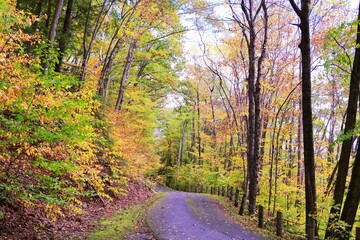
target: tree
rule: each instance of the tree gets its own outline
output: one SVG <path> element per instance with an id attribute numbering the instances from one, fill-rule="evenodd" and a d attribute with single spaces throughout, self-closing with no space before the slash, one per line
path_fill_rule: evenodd
<path id="1" fill-rule="evenodd" d="M 59 39 L 59 52 L 58 61 L 55 67 L 56 72 L 60 72 L 62 67 L 63 60 L 66 49 L 67 46 L 70 28 L 72 11 L 73 7 L 74 0 L 68 0 L 66 10 L 66 12 L 63 25 L 62 33 Z"/>
<path id="2" fill-rule="evenodd" d="M 343 141 L 340 156 L 338 163 L 338 170 L 336 179 L 333 199 L 334 201 L 331 209 L 325 238 L 336 237 L 337 226 L 336 225 L 339 219 L 342 206 L 344 207 L 341 214 L 341 220 L 348 224 L 345 229 L 350 232 L 352 228 L 359 202 L 360 196 L 359 194 L 360 182 L 359 170 L 360 166 L 359 146 L 352 172 L 348 193 L 344 204 L 343 205 L 344 194 L 346 186 L 346 179 L 348 174 L 350 155 L 354 138 L 351 132 L 355 128 L 358 105 L 359 95 L 360 71 L 360 25 L 359 22 L 357 24 L 357 35 L 355 51 L 355 56 L 351 73 L 350 85 L 348 103 L 346 114 L 346 119 L 344 133 L 347 134 L 351 134 Z M 359 4 L 358 20 L 360 22 L 360 2 Z M 349 238 L 349 233 L 341 232 L 348 238 Z"/>
<path id="3" fill-rule="evenodd" d="M 314 239 L 318 235 L 317 230 L 317 226 L 316 215 L 317 211 L 316 202 L 316 192 L 315 167 L 313 137 L 312 111 L 311 94 L 311 61 L 310 38 L 310 25 L 309 21 L 310 9 L 310 0 L 301 0 L 301 7 L 300 9 L 294 0 L 289 0 L 292 7 L 300 19 L 300 24 L 298 25 L 301 31 L 301 39 L 299 47 L 301 51 L 302 81 L 302 111 L 303 133 L 305 180 L 306 210 L 306 233 L 307 239 Z"/>
<path id="4" fill-rule="evenodd" d="M 262 0 L 256 8 L 255 2 L 250 0 L 245 2 L 244 0 L 240 4 L 243 16 L 239 16 L 233 6 L 235 4 L 229 1 L 229 5 L 232 11 L 234 19 L 240 27 L 246 41 L 248 58 L 248 69 L 246 74 L 247 78 L 248 98 L 248 114 L 247 153 L 247 176 L 249 195 L 249 214 L 254 214 L 256 209 L 256 198 L 258 190 L 258 183 L 260 160 L 260 142 L 262 125 L 261 114 L 261 83 L 263 63 L 265 56 L 267 46 L 268 20 L 266 1 Z M 263 37 L 261 40 L 257 27 L 259 15 L 262 11 L 262 29 Z M 260 46 L 255 46 L 259 40 L 260 42 Z M 257 51 L 259 51 L 259 57 L 257 57 Z"/>
<path id="5" fill-rule="evenodd" d="M 109 13 L 113 6 L 115 2 L 115 0 L 104 0 L 102 4 L 101 3 L 101 8 L 96 19 L 95 24 L 95 25 L 90 36 L 90 38 L 87 44 L 88 32 L 88 28 L 90 23 L 92 4 L 92 0 L 90 0 L 86 17 L 86 25 L 84 30 L 83 41 L 83 56 L 82 63 L 81 80 L 84 81 L 85 79 L 88 66 L 88 63 L 92 52 L 94 43 L 97 35 L 108 13 Z"/>
<path id="6" fill-rule="evenodd" d="M 49 36 L 50 45 L 49 52 L 50 50 L 50 54 L 53 49 L 55 40 L 56 37 L 58 24 L 61 12 L 63 6 L 64 0 L 58 0 L 56 6 L 55 12 L 53 17 L 52 20 Z M 46 60 L 45 66 L 44 69 L 44 74 L 46 74 L 48 70 L 49 66 L 49 60 Z"/>

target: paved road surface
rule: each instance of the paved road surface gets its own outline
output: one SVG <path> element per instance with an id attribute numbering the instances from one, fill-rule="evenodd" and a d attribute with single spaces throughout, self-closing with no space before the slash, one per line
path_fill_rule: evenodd
<path id="1" fill-rule="evenodd" d="M 166 191 L 168 195 L 164 198 L 159 200 L 149 212 L 147 218 L 147 222 L 151 231 L 156 239 L 169 240 L 185 240 L 189 239 L 198 240 L 226 240 L 234 239 L 238 240 L 247 239 L 266 239 L 266 238 L 254 233 L 247 229 L 235 223 L 221 210 L 221 206 L 204 195 L 200 194 L 179 192 L 175 191 L 169 191 L 162 187 L 162 191 Z"/>

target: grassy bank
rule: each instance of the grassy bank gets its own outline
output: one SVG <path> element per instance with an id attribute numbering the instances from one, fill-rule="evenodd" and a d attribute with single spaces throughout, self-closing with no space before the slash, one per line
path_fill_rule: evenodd
<path id="1" fill-rule="evenodd" d="M 111 217 L 101 220 L 92 235 L 87 238 L 93 240 L 101 240 L 99 239 L 114 240 L 123 239 L 124 237 L 129 235 L 134 234 L 139 231 L 143 233 L 143 232 L 147 232 L 147 227 L 145 221 L 146 214 L 155 201 L 167 194 L 159 193 L 154 196 L 143 203 L 131 206 L 125 209 L 122 209 L 112 215 Z"/>
<path id="2" fill-rule="evenodd" d="M 211 199 L 217 202 L 224 207 L 224 209 L 234 220 L 234 221 L 247 228 L 269 239 L 281 239 L 275 236 L 275 230 L 271 228 L 273 227 L 266 224 L 264 229 L 258 228 L 258 221 L 257 217 L 244 215 L 242 216 L 238 214 L 239 208 L 234 206 L 233 201 L 231 201 L 227 198 L 215 195 L 208 195 Z"/>

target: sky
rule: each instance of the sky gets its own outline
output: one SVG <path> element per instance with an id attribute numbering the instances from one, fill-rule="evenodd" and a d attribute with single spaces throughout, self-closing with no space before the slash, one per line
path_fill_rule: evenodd
<path id="1" fill-rule="evenodd" d="M 358 6 L 359 0 L 350 0 L 351 4 L 352 7 L 355 8 Z"/>

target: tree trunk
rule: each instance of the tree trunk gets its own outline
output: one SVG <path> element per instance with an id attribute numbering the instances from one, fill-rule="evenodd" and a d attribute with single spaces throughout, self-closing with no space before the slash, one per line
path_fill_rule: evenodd
<path id="1" fill-rule="evenodd" d="M 120 47 L 123 43 L 123 41 L 122 39 L 118 39 L 116 42 L 114 47 L 111 52 L 109 56 L 106 56 L 103 66 L 99 82 L 99 87 L 98 94 L 106 99 L 108 91 L 108 87 L 110 80 L 110 72 L 113 66 L 113 63 L 116 55 Z"/>
<path id="2" fill-rule="evenodd" d="M 298 131 L 297 146 L 297 161 L 297 185 L 299 189 L 300 189 L 303 184 L 303 175 L 304 175 L 303 171 L 302 156 L 301 158 L 302 152 L 302 131 L 303 133 L 302 126 L 303 126 L 302 123 L 301 113 L 299 113 L 298 120 Z M 302 107 L 301 99 L 299 99 L 299 110 L 302 111 Z"/>
<path id="3" fill-rule="evenodd" d="M 52 20 L 51 27 L 49 35 L 50 46 L 52 49 L 55 39 L 56 35 L 56 31 L 58 24 L 59 19 L 61 12 L 64 1 L 65 0 L 58 0 L 56 6 L 55 12 Z"/>
<path id="4" fill-rule="evenodd" d="M 317 226 L 316 215 L 317 211 L 316 202 L 316 193 L 315 170 L 314 154 L 313 133 L 312 115 L 311 96 L 311 60 L 309 16 L 310 12 L 310 0 L 301 0 L 301 9 L 296 5 L 294 0 L 289 0 L 294 10 L 300 18 L 301 22 L 299 26 L 301 31 L 301 41 L 299 47 L 301 51 L 302 73 L 302 111 L 303 131 L 304 153 L 305 181 L 306 214 L 306 231 L 307 239 L 315 239 L 317 236 Z"/>
<path id="5" fill-rule="evenodd" d="M 325 238 L 330 237 L 335 235 L 336 228 L 331 227 L 338 221 L 338 217 L 340 213 L 343 202 L 344 194 L 346 186 L 346 180 L 348 172 L 349 166 L 349 162 L 353 140 L 352 136 L 351 138 L 345 140 L 342 144 L 336 181 L 335 183 L 334 196 L 333 198 L 334 202 L 330 212 L 330 216 L 326 233 Z M 351 74 L 348 103 L 346 114 L 346 119 L 344 132 L 347 133 L 355 128 L 356 118 L 359 96 L 360 70 L 360 50 L 359 46 L 360 42 L 360 24 L 357 27 L 357 34 L 355 56 L 353 64 L 353 68 Z M 348 213 L 342 214 L 342 218 L 348 219 Z M 358 21 L 360 19 L 360 1 L 359 3 Z M 353 185 L 356 185 L 356 180 L 354 180 Z"/>
<path id="6" fill-rule="evenodd" d="M 48 3 L 47 7 L 47 11 L 46 12 L 47 18 L 45 24 L 46 31 L 47 30 L 49 30 L 50 24 L 51 14 L 51 10 L 52 0 L 48 0 L 47 3 Z"/>
<path id="7" fill-rule="evenodd" d="M 49 50 L 49 52 L 51 52 L 54 46 L 54 42 L 56 37 L 56 32 L 61 12 L 63 6 L 64 0 L 58 0 L 56 6 L 55 12 L 52 21 L 49 36 L 50 45 Z M 46 59 L 46 62 L 44 67 L 43 74 L 45 75 L 49 69 L 49 60 L 51 59 Z"/>
<path id="8" fill-rule="evenodd" d="M 36 6 L 34 13 L 38 18 L 40 17 L 43 5 L 44 0 L 43 2 L 43 0 L 39 0 Z M 38 23 L 38 21 L 36 21 L 34 22 L 32 27 L 34 31 L 37 31 Z"/>
<path id="9" fill-rule="evenodd" d="M 262 68 L 262 64 L 265 57 L 267 41 L 267 36 L 268 20 L 267 9 L 265 0 L 262 0 L 255 10 L 255 4 L 252 0 L 246 1 L 242 0 L 240 4 L 242 15 L 238 14 L 232 3 L 229 3 L 234 19 L 238 24 L 243 34 L 247 48 L 247 60 L 249 65 L 247 71 L 248 112 L 247 127 L 247 180 L 244 181 L 249 183 L 248 187 L 249 195 L 249 202 L 248 211 L 250 215 L 254 215 L 256 208 L 256 199 L 258 192 L 258 181 L 260 161 L 261 116 L 261 88 L 260 79 L 263 77 L 261 72 Z M 257 18 L 261 18 L 263 25 L 262 32 L 263 39 L 256 39 L 260 35 L 256 27 L 258 22 Z M 257 58 L 257 50 L 260 50 L 260 56 Z M 257 42 L 260 42 L 259 47 L 256 47 Z M 261 17 L 259 15 L 259 13 L 263 13 Z"/>
<path id="10" fill-rule="evenodd" d="M 195 111 L 196 105 L 194 102 L 192 112 L 191 130 L 191 141 L 190 154 L 190 158 L 194 165 L 195 164 L 196 164 L 195 150 L 196 146 L 196 141 L 195 124 Z"/>
<path id="11" fill-rule="evenodd" d="M 110 80 L 110 73 L 113 66 L 114 59 L 120 48 L 123 44 L 124 42 L 124 38 L 122 37 L 118 38 L 118 34 L 123 25 L 127 26 L 136 9 L 139 2 L 138 0 L 137 3 L 130 9 L 126 11 L 125 10 L 126 3 L 124 3 L 121 12 L 121 20 L 120 24 L 115 31 L 112 37 L 108 48 L 106 52 L 106 56 L 103 62 L 103 65 L 100 78 L 99 81 L 99 87 L 98 94 L 106 99 L 108 91 L 108 87 Z"/>
<path id="12" fill-rule="evenodd" d="M 68 0 L 67 5 L 66 13 L 64 21 L 64 23 L 62 31 L 62 35 L 59 40 L 59 51 L 58 62 L 55 67 L 55 71 L 60 72 L 62 68 L 63 58 L 66 50 L 66 46 L 69 32 L 70 29 L 71 17 L 73 5 L 73 1 L 75 0 Z"/>
<path id="13" fill-rule="evenodd" d="M 216 119 L 215 108 L 213 98 L 213 90 L 212 88 L 210 95 L 210 101 L 211 107 L 212 119 L 213 127 L 212 131 L 213 143 L 213 148 L 216 149 L 217 145 L 217 134 Z"/>
<path id="14" fill-rule="evenodd" d="M 357 152 L 353 168 L 349 187 L 345 202 L 344 203 L 344 207 L 341 216 L 341 220 L 345 222 L 347 225 L 344 232 L 343 230 L 339 236 L 343 238 L 341 239 L 349 239 L 350 235 L 355 219 L 359 204 L 360 198 L 360 147 L 358 146 Z"/>
<path id="15" fill-rule="evenodd" d="M 120 85 L 118 97 L 116 103 L 115 110 L 119 111 L 121 108 L 122 103 L 123 101 L 125 90 L 125 84 L 128 78 L 131 67 L 133 60 L 133 56 L 134 50 L 136 47 L 136 42 L 138 42 L 134 39 L 132 39 L 130 44 L 129 47 L 127 55 L 125 65 L 124 63 L 124 68 L 122 76 L 120 81 Z"/>
<path id="16" fill-rule="evenodd" d="M 202 165 L 201 152 L 201 137 L 200 120 L 200 100 L 199 89 L 198 86 L 196 90 L 197 112 L 197 131 L 198 149 L 198 164 L 201 165 Z"/>
<path id="17" fill-rule="evenodd" d="M 334 137 L 335 126 L 336 120 L 335 115 L 335 111 L 336 99 L 335 101 L 336 95 L 336 85 L 335 80 L 333 80 L 331 81 L 332 89 L 332 99 L 330 113 L 329 120 L 330 120 L 328 144 L 328 148 L 327 157 L 328 162 L 333 163 L 334 163 L 334 145 L 333 147 Z"/>
<path id="18" fill-rule="evenodd" d="M 183 124 L 182 132 L 181 137 L 180 143 L 179 145 L 179 149 L 177 165 L 176 183 L 176 187 L 178 184 L 178 179 L 179 171 L 183 161 L 183 149 L 185 137 L 185 134 L 188 123 L 186 119 Z"/>
<path id="19" fill-rule="evenodd" d="M 166 160 L 166 166 L 168 166 L 172 167 L 172 141 L 170 140 L 168 140 L 168 152 Z"/>
<path id="20" fill-rule="evenodd" d="M 90 40 L 88 44 L 86 44 L 87 33 L 86 26 L 83 39 L 83 48 L 84 52 L 83 56 L 82 67 L 81 80 L 84 81 L 85 79 L 88 63 L 91 53 L 94 42 L 98 32 L 106 16 L 112 7 L 112 6 L 115 1 L 115 0 L 104 0 L 100 11 L 99 11 L 95 26 L 91 35 Z M 92 6 L 92 0 L 90 0 L 88 14 L 90 14 L 90 10 Z M 86 22 L 87 26 L 89 23 L 89 19 L 87 19 Z M 110 1 L 109 6 L 106 8 L 107 3 Z"/>

